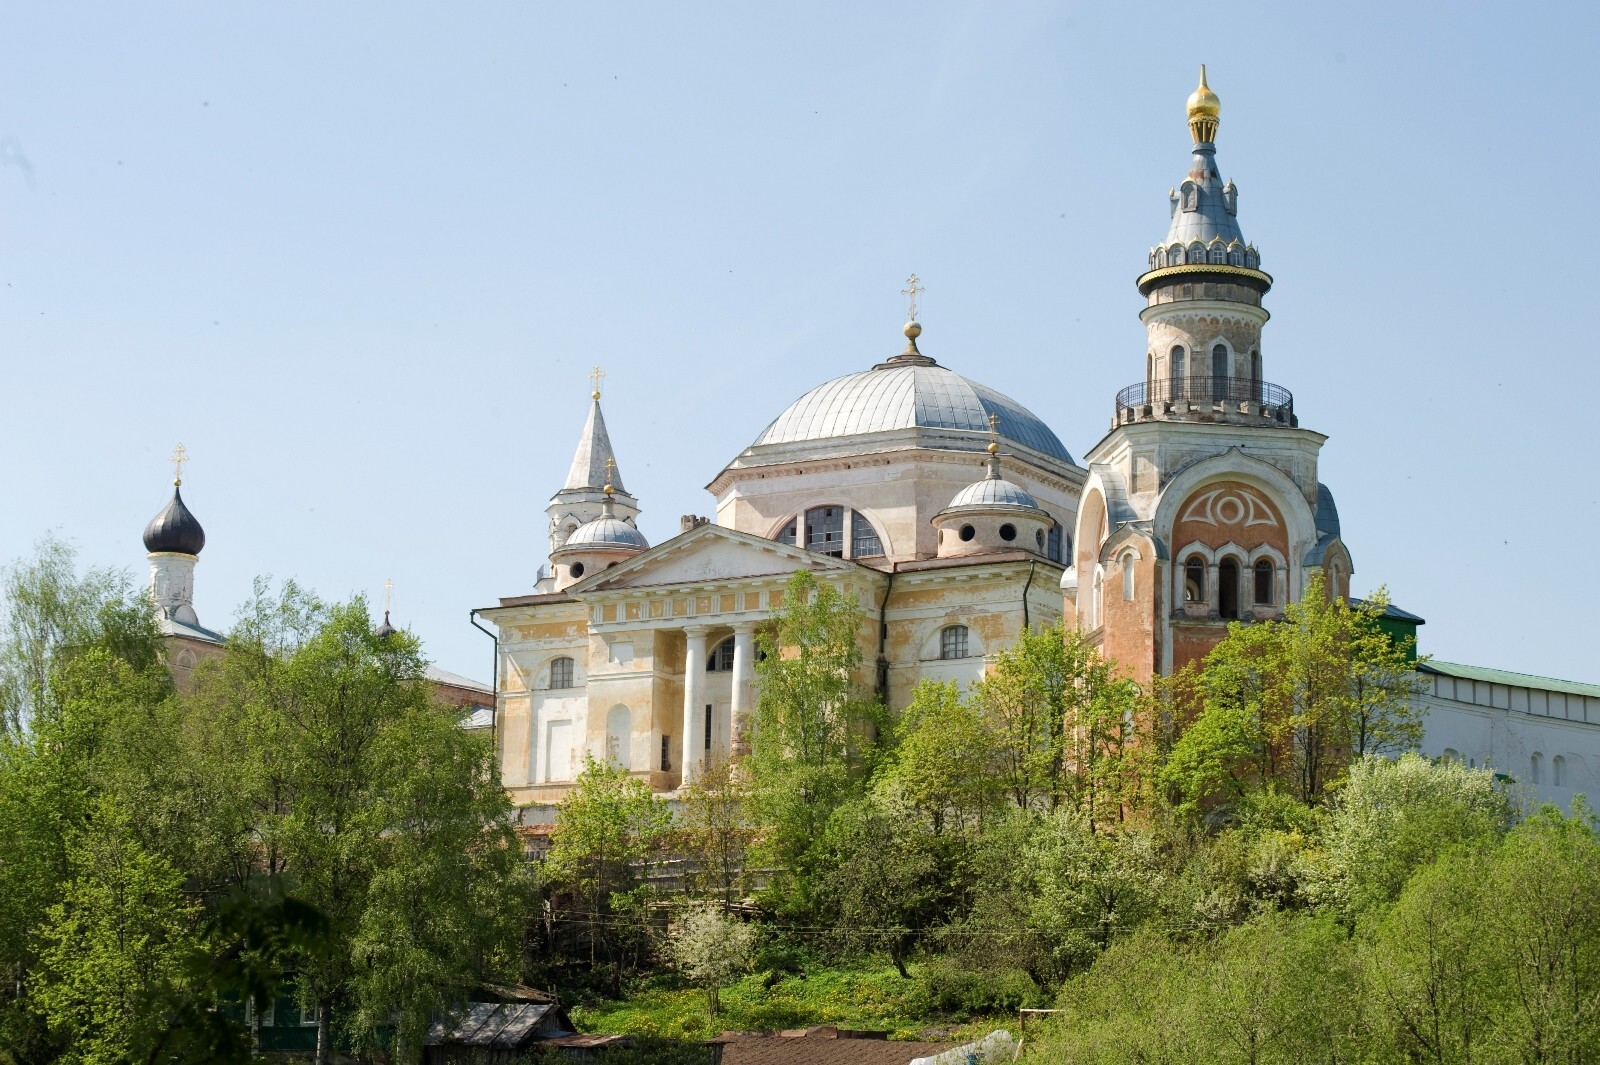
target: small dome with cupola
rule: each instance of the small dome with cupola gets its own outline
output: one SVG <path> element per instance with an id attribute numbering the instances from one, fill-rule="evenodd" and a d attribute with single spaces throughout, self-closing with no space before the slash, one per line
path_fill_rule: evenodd
<path id="1" fill-rule="evenodd" d="M 602 515 L 577 527 L 550 556 L 554 569 L 554 587 L 559 591 L 595 573 L 611 567 L 648 549 L 649 545 L 645 537 L 628 521 L 617 516 L 614 501 L 615 489 L 611 478 L 616 464 L 608 460 L 606 483 L 602 489 L 605 498 Z"/>
<path id="2" fill-rule="evenodd" d="M 938 557 L 959 557 L 998 551 L 1024 550 L 1045 555 L 1053 519 L 1040 506 L 1032 494 L 1002 476 L 998 442 L 993 438 L 988 446 L 989 468 L 987 477 L 962 489 L 932 521 L 939 533 Z"/>

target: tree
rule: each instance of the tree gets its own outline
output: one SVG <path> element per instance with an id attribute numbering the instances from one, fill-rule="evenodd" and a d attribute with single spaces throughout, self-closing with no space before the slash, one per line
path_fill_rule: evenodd
<path id="1" fill-rule="evenodd" d="M 690 910 L 682 920 L 680 929 L 670 942 L 670 952 L 673 962 L 690 981 L 706 991 L 709 1017 L 714 1018 L 720 1013 L 719 990 L 750 969 L 756 940 L 756 930 L 750 925 L 726 915 L 717 908 Z"/>
<path id="2" fill-rule="evenodd" d="M 817 851 L 815 883 L 820 915 L 830 923 L 835 943 L 844 950 L 862 953 L 886 952 L 902 977 L 909 979 L 906 961 L 924 933 L 948 915 L 962 889 L 956 841 L 933 834 L 906 816 L 906 812 L 869 796 L 841 806 L 830 819 Z"/>
<path id="3" fill-rule="evenodd" d="M 1230 624 L 1228 635 L 1210 652 L 1194 690 L 1201 701 L 1194 722 L 1174 744 L 1161 778 L 1191 809 L 1228 799 L 1249 788 L 1278 784 L 1311 806 L 1322 803 L 1352 761 L 1368 754 L 1395 754 L 1415 748 L 1421 739 L 1421 715 L 1411 700 L 1422 682 L 1415 673 L 1409 645 L 1394 642 L 1377 624 L 1388 602 L 1382 589 L 1358 606 L 1328 595 L 1321 577 L 1315 577 L 1299 601 L 1288 605 L 1282 620 Z"/>
<path id="4" fill-rule="evenodd" d="M 195 934 L 199 907 L 183 895 L 183 874 L 160 855 L 150 853 L 134 839 L 128 816 L 109 798 L 99 801 L 88 824 L 74 831 L 69 842 L 69 878 L 38 931 L 42 947 L 35 995 L 38 1006 L 52 1029 L 72 1047 L 72 1057 L 85 1065 L 121 1065 L 157 1044 L 167 1018 L 158 1006 L 171 993 L 203 994 L 203 990 L 184 987 L 190 953 L 199 947 Z"/>
<path id="5" fill-rule="evenodd" d="M 49 535 L 36 544 L 34 556 L 0 569 L 0 731 L 16 739 L 24 734 L 36 714 L 53 711 L 57 701 L 52 682 L 65 653 L 102 644 L 114 652 L 141 654 L 147 660 L 156 655 L 156 645 L 148 639 L 151 622 L 127 574 L 109 569 L 94 569 L 78 574 L 75 550 L 66 542 Z"/>
<path id="6" fill-rule="evenodd" d="M 650 941 L 645 929 L 649 890 L 647 867 L 669 827 L 672 817 L 664 802 L 621 767 L 586 756 L 584 768 L 558 808 L 545 870 L 547 881 L 560 898 L 556 916 L 578 930 L 578 949 L 585 949 L 591 966 L 602 960 L 608 963 L 614 993 L 620 992 L 622 968 L 637 964 Z"/>
<path id="7" fill-rule="evenodd" d="M 820 582 L 807 570 L 798 570 L 790 580 L 772 629 L 757 635 L 763 656 L 756 664 L 759 686 L 751 755 L 752 809 L 764 830 L 763 851 L 776 870 L 774 888 L 787 904 L 805 911 L 813 904 L 807 887 L 808 857 L 835 809 L 865 791 L 884 718 L 881 702 L 857 688 L 854 675 L 861 663 L 862 615 L 856 600 Z"/>
<path id="8" fill-rule="evenodd" d="M 1512 824 L 1513 812 L 1509 798 L 1490 770 L 1471 769 L 1455 761 L 1434 762 L 1409 752 L 1394 761 L 1370 756 L 1354 763 L 1328 817 L 1324 840 L 1326 857 L 1323 893 L 1351 919 L 1395 901 L 1415 871 L 1456 846 L 1481 846 L 1500 838 Z"/>
<path id="9" fill-rule="evenodd" d="M 725 910 L 731 910 L 734 901 L 744 893 L 747 854 L 755 839 L 755 831 L 748 818 L 749 781 L 741 766 L 731 759 L 709 757 L 696 779 L 680 790 L 683 812 L 677 826 L 676 838 L 683 852 L 694 860 L 694 869 L 689 889 L 704 897 L 716 897 Z"/>
<path id="10" fill-rule="evenodd" d="M 955 682 L 920 681 L 895 727 L 896 743 L 874 782 L 880 792 L 920 814 L 936 836 L 949 829 L 959 832 L 974 831 L 1005 797 L 999 777 L 994 771 L 1001 757 L 997 732 L 983 716 L 976 700 L 963 700 Z"/>
<path id="11" fill-rule="evenodd" d="M 285 876 L 295 896 L 316 908 L 327 920 L 326 948 L 294 959 L 302 998 L 317 1013 L 319 1065 L 328 1061 L 340 1036 L 359 1046 L 377 1046 L 381 1028 L 394 1024 L 394 1047 L 406 1056 L 419 1050 L 421 1034 L 434 1014 L 459 1001 L 475 980 L 511 970 L 514 917 L 521 896 L 520 849 L 509 826 L 508 806 L 487 740 L 456 727 L 455 718 L 433 703 L 418 643 L 405 632 L 378 637 L 361 599 L 329 607 L 290 584 L 275 596 L 259 583 L 218 664 L 195 673 L 195 728 L 232 737 L 212 763 L 237 767 L 236 787 L 255 842 L 251 876 Z"/>
<path id="12" fill-rule="evenodd" d="M 1134 780 L 1126 761 L 1133 749 L 1138 688 L 1076 630 L 1064 631 L 1059 624 L 1043 629 L 1024 628 L 1013 646 L 997 653 L 993 664 L 971 692 L 984 720 L 998 737 L 998 779 L 1013 803 L 1021 809 L 1054 808 L 1065 801 L 1084 812 L 1091 827 L 1121 819 Z"/>

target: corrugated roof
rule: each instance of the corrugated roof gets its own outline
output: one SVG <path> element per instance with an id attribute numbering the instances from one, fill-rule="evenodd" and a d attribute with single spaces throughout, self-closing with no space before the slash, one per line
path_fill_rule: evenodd
<path id="1" fill-rule="evenodd" d="M 556 1008 L 549 1004 L 515 1003 L 490 1003 L 474 1002 L 454 1024 L 436 1023 L 429 1030 L 426 1041 L 428 1045 L 472 1046 L 517 1049 L 529 1042 L 547 1013 Z"/>
<path id="2" fill-rule="evenodd" d="M 1509 671 L 1430 659 L 1419 667 L 1421 672 L 1430 673 L 1490 683 L 1600 698 L 1600 684 L 1572 681 L 1526 674 Z"/>
<path id="3" fill-rule="evenodd" d="M 434 682 L 481 692 L 488 694 L 493 694 L 490 686 L 479 681 L 443 670 L 433 665 L 427 665 L 424 674 L 426 679 Z"/>

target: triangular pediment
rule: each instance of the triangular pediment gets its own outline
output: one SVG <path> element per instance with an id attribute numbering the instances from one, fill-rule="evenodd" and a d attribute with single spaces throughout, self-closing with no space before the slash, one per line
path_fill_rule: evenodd
<path id="1" fill-rule="evenodd" d="M 568 592 L 574 596 L 630 588 L 690 585 L 712 582 L 787 575 L 801 568 L 820 574 L 874 573 L 878 572 L 846 560 L 834 558 L 713 524 L 704 524 L 645 551 L 611 569 L 600 572 L 572 586 Z"/>

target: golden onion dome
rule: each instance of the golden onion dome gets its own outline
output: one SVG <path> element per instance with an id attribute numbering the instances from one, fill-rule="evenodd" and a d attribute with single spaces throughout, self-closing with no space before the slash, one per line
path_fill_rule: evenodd
<path id="1" fill-rule="evenodd" d="M 1192 135 L 1197 143 L 1214 141 L 1220 117 L 1220 100 L 1207 84 L 1205 67 L 1202 63 L 1199 85 L 1189 97 L 1187 103 L 1188 120 Z"/>

